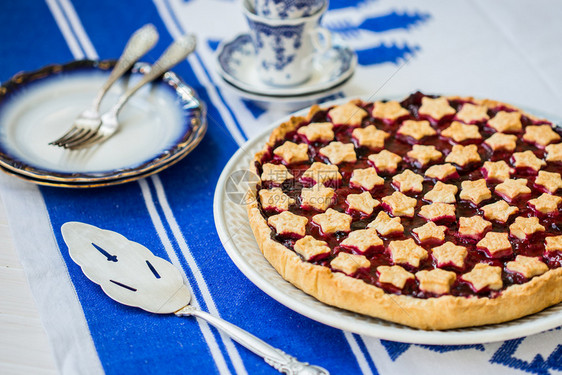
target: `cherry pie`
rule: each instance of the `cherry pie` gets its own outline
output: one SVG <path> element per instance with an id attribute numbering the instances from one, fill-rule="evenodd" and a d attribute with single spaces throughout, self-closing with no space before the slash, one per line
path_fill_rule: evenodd
<path id="1" fill-rule="evenodd" d="M 546 120 L 537 118 L 508 104 L 471 98 L 429 96 L 418 92 L 401 101 L 371 102 L 356 100 L 326 108 L 313 106 L 305 117 L 294 117 L 274 130 L 263 150 L 255 156 L 251 168 L 260 178 L 255 201 L 248 206 L 250 224 L 264 256 L 286 280 L 325 303 L 356 312 L 423 329 L 445 329 L 499 323 L 537 312 L 562 301 L 562 130 Z"/>

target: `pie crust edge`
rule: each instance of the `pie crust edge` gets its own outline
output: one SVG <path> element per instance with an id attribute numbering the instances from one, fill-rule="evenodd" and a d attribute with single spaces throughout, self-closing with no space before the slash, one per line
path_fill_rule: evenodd
<path id="1" fill-rule="evenodd" d="M 522 284 L 516 284 L 508 287 L 497 297 L 459 297 L 448 295 L 424 299 L 403 295 L 388 294 L 378 287 L 341 273 L 333 272 L 328 268 L 302 261 L 297 254 L 272 239 L 272 231 L 259 210 L 257 200 L 253 200 L 247 207 L 250 225 L 263 255 L 282 277 L 304 292 L 329 305 L 416 328 L 427 330 L 441 330 L 501 323 L 539 312 L 562 301 L 562 268 L 553 269 Z M 256 154 L 250 165 L 250 170 L 257 175 L 256 163 L 260 163 L 262 158 L 277 141 L 284 139 L 286 134 L 297 129 L 300 123 L 310 119 L 321 107 L 314 104 L 306 117 L 293 117 L 273 130 L 262 151 Z M 481 100 L 470 97 L 455 97 L 446 98 L 466 100 L 480 105 L 503 106 L 519 110 L 517 107 L 497 101 L 486 99 Z M 534 119 L 538 118 L 528 115 Z"/>

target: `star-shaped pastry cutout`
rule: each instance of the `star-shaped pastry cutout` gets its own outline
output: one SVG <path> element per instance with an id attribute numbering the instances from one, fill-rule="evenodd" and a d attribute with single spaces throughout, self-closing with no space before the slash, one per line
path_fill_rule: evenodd
<path id="1" fill-rule="evenodd" d="M 486 184 L 486 180 L 482 179 L 472 181 L 462 181 L 461 186 L 460 198 L 471 202 L 475 205 L 479 204 L 483 201 L 491 198 L 492 195 Z"/>
<path id="2" fill-rule="evenodd" d="M 328 122 L 323 122 L 321 123 L 312 123 L 308 125 L 300 127 L 297 131 L 298 134 L 304 135 L 309 142 L 313 142 L 320 141 L 325 142 L 330 141 L 334 139 L 333 125 Z"/>
<path id="3" fill-rule="evenodd" d="M 351 232 L 351 227 L 352 217 L 344 213 L 341 213 L 329 207 L 325 213 L 314 215 L 312 221 L 320 226 L 323 234 L 328 234 L 338 232 Z"/>
<path id="4" fill-rule="evenodd" d="M 439 120 L 448 115 L 452 115 L 456 113 L 455 108 L 451 107 L 448 101 L 445 97 L 439 97 L 434 99 L 429 97 L 422 97 L 422 104 L 418 112 L 420 115 L 424 115 L 429 116 L 435 120 Z"/>
<path id="5" fill-rule="evenodd" d="M 548 266 L 537 257 L 530 257 L 521 255 L 517 255 L 515 261 L 511 261 L 506 264 L 506 268 L 510 271 L 515 272 L 520 274 L 524 277 L 528 279 L 542 274 L 548 271 Z"/>
<path id="6" fill-rule="evenodd" d="M 477 125 L 467 125 L 457 121 L 453 121 L 451 125 L 440 133 L 442 136 L 453 140 L 454 142 L 459 143 L 466 141 L 478 140 L 482 138 Z"/>
<path id="7" fill-rule="evenodd" d="M 508 233 L 492 232 L 488 232 L 482 240 L 477 243 L 477 248 L 484 251 L 489 257 L 496 258 L 500 258 L 504 256 L 510 255 L 512 252 L 512 248 L 511 244 L 508 239 Z"/>
<path id="8" fill-rule="evenodd" d="M 552 253 L 556 251 L 562 251 L 562 235 L 558 235 L 560 236 L 550 236 L 545 238 L 545 251 L 549 253 Z"/>
<path id="9" fill-rule="evenodd" d="M 542 167 L 546 165 L 546 162 L 543 160 L 538 158 L 532 151 L 529 150 L 524 152 L 517 152 L 513 154 L 512 158 L 514 167 L 517 168 L 530 169 L 534 172 L 537 173 Z"/>
<path id="10" fill-rule="evenodd" d="M 342 241 L 340 245 L 343 247 L 354 249 L 358 251 L 363 254 L 369 251 L 374 251 L 378 248 L 379 249 L 383 249 L 384 245 L 383 241 L 378 237 L 374 229 L 364 229 L 362 230 L 358 230 L 352 231 L 344 241 Z"/>
<path id="11" fill-rule="evenodd" d="M 484 234 L 492 228 L 492 223 L 486 220 L 479 216 L 476 215 L 471 217 L 461 217 L 459 220 L 459 228 L 458 232 L 460 236 L 472 238 L 477 240 L 483 237 Z"/>
<path id="12" fill-rule="evenodd" d="M 355 211 L 360 212 L 366 215 L 371 215 L 374 209 L 380 205 L 380 202 L 372 197 L 368 190 L 360 194 L 349 194 L 346 199 L 346 203 L 348 204 L 348 213 Z"/>
<path id="13" fill-rule="evenodd" d="M 483 142 L 488 145 L 492 151 L 503 151 L 512 152 L 516 149 L 517 136 L 511 134 L 495 133 Z"/>
<path id="14" fill-rule="evenodd" d="M 309 235 L 308 235 L 296 241 L 294 245 L 294 250 L 306 260 L 306 261 L 323 258 L 331 253 L 331 249 L 325 241 L 320 241 Z"/>
<path id="15" fill-rule="evenodd" d="M 503 182 L 495 187 L 495 193 L 503 198 L 508 202 L 511 202 L 520 197 L 531 193 L 531 189 L 527 187 L 527 179 L 508 179 Z"/>
<path id="16" fill-rule="evenodd" d="M 342 178 L 337 165 L 330 164 L 326 164 L 321 162 L 314 162 L 303 174 L 301 177 L 302 182 L 312 181 L 323 184 L 327 182 L 334 181 L 340 181 Z"/>
<path id="17" fill-rule="evenodd" d="M 332 141 L 329 145 L 324 147 L 319 150 L 319 153 L 324 156 L 327 157 L 332 164 L 339 164 L 345 162 L 354 162 L 357 160 L 354 145 L 350 143 L 344 143 L 337 141 Z"/>
<path id="18" fill-rule="evenodd" d="M 545 227 L 540 224 L 538 217 L 517 217 L 514 223 L 509 226 L 510 234 L 515 237 L 519 238 L 521 240 L 526 240 L 532 235 L 538 232 L 545 232 Z"/>
<path id="19" fill-rule="evenodd" d="M 403 289 L 407 281 L 415 279 L 415 276 L 400 266 L 396 265 L 392 266 L 381 266 L 377 267 L 377 273 L 379 277 L 379 281 L 382 283 L 390 284 L 400 289 Z"/>
<path id="20" fill-rule="evenodd" d="M 438 267 L 442 267 L 451 266 L 460 269 L 464 269 L 465 260 L 468 254 L 467 248 L 463 246 L 456 245 L 451 242 L 447 242 L 440 246 L 436 247 L 432 249 L 432 255 L 435 260 Z"/>
<path id="21" fill-rule="evenodd" d="M 413 138 L 414 140 L 419 141 L 423 138 L 435 135 L 437 132 L 433 129 L 428 121 L 424 120 L 420 121 L 410 120 L 405 120 L 402 124 L 397 133 L 398 134 Z"/>
<path id="22" fill-rule="evenodd" d="M 528 203 L 529 206 L 536 211 L 547 215 L 551 215 L 559 213 L 562 203 L 562 199 L 561 197 L 545 193 L 543 193 L 540 197 L 533 199 L 529 200 Z"/>
<path id="23" fill-rule="evenodd" d="M 551 125 L 530 125 L 525 128 L 525 133 L 523 136 L 523 140 L 527 142 L 532 143 L 544 148 L 552 142 L 560 140 L 560 135 L 554 131 Z"/>
<path id="24" fill-rule="evenodd" d="M 288 211 L 284 211 L 279 214 L 272 216 L 268 218 L 268 224 L 275 228 L 277 233 L 283 235 L 292 235 L 296 237 L 304 237 L 306 230 L 306 225 L 308 222 L 308 218 L 294 214 Z"/>
<path id="25" fill-rule="evenodd" d="M 368 168 L 362 169 L 356 169 L 354 170 L 350 179 L 350 186 L 355 187 L 359 187 L 365 190 L 372 190 L 376 187 L 384 185 L 384 179 L 378 176 L 376 169 L 372 167 Z"/>
<path id="26" fill-rule="evenodd" d="M 535 185 L 541 188 L 542 190 L 552 194 L 556 193 L 558 190 L 562 188 L 562 177 L 560 173 L 543 171 L 539 171 L 536 179 L 535 180 Z"/>
<path id="27" fill-rule="evenodd" d="M 413 145 L 412 149 L 406 155 L 411 159 L 415 161 L 423 168 L 428 164 L 432 162 L 438 161 L 442 157 L 442 153 L 436 149 L 433 145 L 428 146 L 420 145 Z"/>
<path id="28" fill-rule="evenodd" d="M 424 199 L 431 202 L 436 203 L 447 203 L 451 204 L 456 202 L 455 196 L 458 191 L 457 186 L 450 184 L 446 184 L 440 181 L 438 181 L 435 185 L 432 190 L 428 192 L 424 195 Z"/>
<path id="29" fill-rule="evenodd" d="M 383 208 L 388 211 L 394 216 L 414 217 L 415 208 L 417 204 L 417 199 L 409 197 L 400 192 L 395 192 L 390 196 L 386 196 L 382 198 Z"/>
<path id="30" fill-rule="evenodd" d="M 502 160 L 494 162 L 488 161 L 487 160 L 484 164 L 482 168 L 483 175 L 487 181 L 502 182 L 511 177 L 512 170 L 506 162 Z"/>
<path id="31" fill-rule="evenodd" d="M 384 131 L 377 129 L 374 125 L 370 125 L 364 128 L 358 128 L 354 129 L 352 133 L 352 137 L 356 139 L 358 145 L 364 147 L 372 149 L 381 149 L 384 147 L 384 143 L 387 138 L 390 137 L 390 134 Z"/>
<path id="32" fill-rule="evenodd" d="M 407 264 L 413 267 L 419 267 L 420 262 L 428 257 L 427 251 L 422 247 L 416 244 L 413 239 L 409 238 L 410 239 L 399 241 L 391 241 L 388 247 L 390 254 L 392 260 L 394 264 Z"/>
<path id="33" fill-rule="evenodd" d="M 310 188 L 302 188 L 301 193 L 301 207 L 307 209 L 312 208 L 321 211 L 325 211 L 327 208 L 336 203 L 335 194 L 334 189 L 326 187 L 321 183 L 319 183 Z"/>
<path id="34" fill-rule="evenodd" d="M 562 143 L 558 143 L 560 144 L 553 144 L 546 146 L 545 150 L 546 150 L 547 154 L 546 161 L 549 162 L 562 162 Z"/>
<path id="35" fill-rule="evenodd" d="M 505 201 L 501 200 L 494 203 L 486 205 L 481 208 L 483 212 L 486 219 L 495 221 L 501 223 L 505 223 L 509 220 L 510 216 L 519 212 L 518 208 L 513 206 L 509 206 Z"/>
<path id="36" fill-rule="evenodd" d="M 427 177 L 436 179 L 442 181 L 452 178 L 458 177 L 458 173 L 456 169 L 453 165 L 449 163 L 444 164 L 431 166 L 426 170 L 425 175 Z"/>
<path id="37" fill-rule="evenodd" d="M 460 110 L 456 115 L 455 118 L 467 124 L 471 124 L 471 123 L 487 121 L 489 117 L 487 113 L 488 109 L 486 106 L 480 105 L 476 105 L 469 103 L 465 103 Z"/>
<path id="38" fill-rule="evenodd" d="M 279 212 L 286 211 L 288 210 L 290 204 L 295 203 L 294 199 L 291 198 L 287 195 L 279 188 L 275 188 L 271 189 L 263 189 L 259 191 L 259 195 L 261 204 L 264 210 L 275 210 Z"/>
<path id="39" fill-rule="evenodd" d="M 367 228 L 372 228 L 376 230 L 380 235 L 386 236 L 403 233 L 404 227 L 402 226 L 400 217 L 391 218 L 386 212 L 380 211 L 374 221 L 368 224 Z"/>
<path id="40" fill-rule="evenodd" d="M 455 282 L 456 278 L 456 273 L 439 269 L 434 269 L 429 271 L 428 270 L 424 270 L 416 272 L 416 277 L 420 284 L 420 289 L 423 291 L 438 295 L 449 293 L 451 285 Z"/>
<path id="41" fill-rule="evenodd" d="M 368 159 L 375 168 L 377 172 L 382 173 L 384 172 L 389 173 L 394 173 L 397 169 L 399 163 L 403 160 L 400 156 L 394 153 L 390 152 L 386 150 L 383 150 L 377 154 L 372 154 L 368 156 Z"/>
<path id="42" fill-rule="evenodd" d="M 384 102 L 376 101 L 374 105 L 373 109 L 371 113 L 374 118 L 393 121 L 399 118 L 409 115 L 409 111 L 402 107 L 398 101 L 390 101 Z"/>
<path id="43" fill-rule="evenodd" d="M 369 260 L 365 256 L 340 252 L 330 263 L 331 269 L 342 272 L 348 275 L 352 275 L 356 273 L 359 269 L 369 268 L 371 264 Z"/>
<path id="44" fill-rule="evenodd" d="M 455 221 L 456 218 L 455 213 L 455 206 L 451 204 L 441 203 L 434 203 L 422 206 L 419 212 L 419 216 L 424 218 L 430 221 Z"/>
<path id="45" fill-rule="evenodd" d="M 328 115 L 334 125 L 346 125 L 354 127 L 357 127 L 361 125 L 362 121 L 368 114 L 364 109 L 358 106 L 353 102 L 348 102 L 348 103 L 341 105 L 336 106 L 328 111 Z"/>
<path id="46" fill-rule="evenodd" d="M 450 153 L 446 156 L 445 161 L 449 163 L 453 163 L 459 165 L 460 167 L 464 167 L 468 165 L 473 163 L 477 163 L 481 161 L 480 155 L 478 153 L 478 147 L 473 144 L 468 146 L 458 145 L 454 145 Z"/>
<path id="47" fill-rule="evenodd" d="M 434 222 L 430 221 L 424 225 L 420 227 L 413 229 L 412 231 L 416 236 L 420 243 L 428 242 L 437 243 L 442 243 L 445 239 L 445 233 L 448 227 L 442 226 L 437 226 Z"/>
<path id="48" fill-rule="evenodd" d="M 392 184 L 398 188 L 400 192 L 405 192 L 418 193 L 423 190 L 423 185 L 424 177 L 415 173 L 408 169 L 400 174 L 396 175 L 392 178 Z"/>
<path id="49" fill-rule="evenodd" d="M 521 113 L 517 112 L 513 112 L 499 111 L 493 118 L 488 121 L 488 125 L 494 129 L 498 132 L 506 133 L 505 132 L 511 133 L 514 132 L 518 132 L 522 130 L 521 117 Z"/>
<path id="50" fill-rule="evenodd" d="M 503 287 L 502 275 L 502 271 L 501 267 L 488 265 L 483 263 L 478 263 L 471 271 L 462 275 L 461 279 L 469 283 L 470 287 L 477 293 L 485 289 L 498 290 Z"/>
<path id="51" fill-rule="evenodd" d="M 290 141 L 287 141 L 273 151 L 274 155 L 275 155 L 281 158 L 288 164 L 293 164 L 298 163 L 305 162 L 309 160 L 308 151 L 308 144 L 296 144 Z"/>
<path id="52" fill-rule="evenodd" d="M 269 163 L 263 164 L 262 170 L 261 181 L 269 181 L 273 182 L 277 184 L 281 184 L 285 181 L 294 177 L 289 171 L 285 165 L 281 164 L 277 165 Z"/>

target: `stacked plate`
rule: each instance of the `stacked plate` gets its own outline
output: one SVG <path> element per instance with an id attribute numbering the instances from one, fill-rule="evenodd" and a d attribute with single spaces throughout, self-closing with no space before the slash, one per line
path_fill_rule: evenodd
<path id="1" fill-rule="evenodd" d="M 335 44 L 325 53 L 315 58 L 313 62 L 314 71 L 312 76 L 306 83 L 293 87 L 272 87 L 262 82 L 257 75 L 255 52 L 250 34 L 241 34 L 232 39 L 221 43 L 217 51 L 218 71 L 223 80 L 226 87 L 244 99 L 251 100 L 265 107 L 272 105 L 280 105 L 289 106 L 293 103 L 297 104 L 310 103 L 330 95 L 340 90 L 353 74 L 357 63 L 357 57 L 355 52 L 346 46 Z"/>
<path id="2" fill-rule="evenodd" d="M 121 129 L 115 135 L 102 144 L 81 151 L 70 151 L 47 144 L 69 129 L 77 115 L 88 106 L 114 66 L 114 61 L 99 61 L 83 60 L 61 65 L 52 65 L 33 72 L 19 73 L 0 87 L 0 170 L 35 184 L 80 188 L 120 184 L 151 175 L 179 161 L 195 148 L 204 136 L 207 126 L 205 119 L 206 109 L 193 90 L 172 72 L 167 72 L 151 85 L 147 85 L 131 98 L 120 114 Z M 102 102 L 101 111 L 107 110 L 128 87 L 140 79 L 150 68 L 149 64 L 137 63 L 128 75 L 113 85 Z"/>

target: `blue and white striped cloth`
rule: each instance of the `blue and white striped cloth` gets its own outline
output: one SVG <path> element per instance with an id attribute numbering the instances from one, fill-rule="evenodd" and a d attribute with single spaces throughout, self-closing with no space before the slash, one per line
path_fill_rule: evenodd
<path id="1" fill-rule="evenodd" d="M 131 33 L 145 23 L 154 23 L 162 36 L 156 48 L 145 59 L 152 63 L 172 40 L 188 31 L 198 34 L 199 50 L 174 70 L 197 91 L 208 106 L 209 132 L 197 149 L 180 163 L 152 177 L 121 186 L 84 190 L 61 189 L 35 186 L 4 175 L 0 176 L 0 189 L 18 249 L 62 374 L 136 373 L 255 374 L 276 372 L 261 360 L 203 321 L 151 314 L 117 304 L 105 296 L 98 286 L 89 281 L 70 259 L 59 230 L 66 221 L 81 221 L 118 232 L 144 245 L 181 268 L 195 293 L 194 304 L 239 326 L 300 359 L 323 366 L 334 374 L 455 373 L 557 373 L 562 371 L 562 334 L 560 329 L 524 338 L 484 345 L 446 346 L 413 345 L 386 341 L 345 332 L 320 324 L 293 312 L 264 294 L 241 274 L 224 252 L 214 226 L 212 200 L 217 178 L 229 158 L 244 141 L 285 113 L 274 108 L 266 111 L 220 90 L 214 64 L 214 52 L 219 42 L 247 29 L 236 0 L 139 0 L 132 2 L 105 0 L 22 0 L 0 3 L 0 80 L 4 81 L 20 70 L 33 70 L 47 64 L 86 58 L 116 58 Z M 562 116 L 562 70 L 558 67 L 562 52 L 562 6 L 543 0 L 534 2 L 532 19 L 525 0 L 489 2 L 483 0 L 442 2 L 332 0 L 323 22 L 335 35 L 358 51 L 359 69 L 341 96 L 400 96 L 418 89 L 430 92 L 469 94 L 519 103 Z"/>

